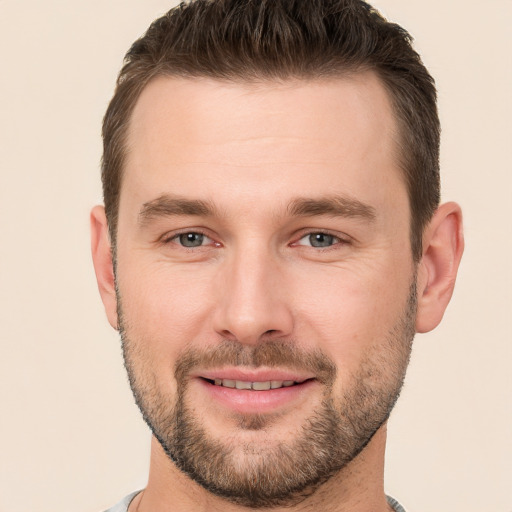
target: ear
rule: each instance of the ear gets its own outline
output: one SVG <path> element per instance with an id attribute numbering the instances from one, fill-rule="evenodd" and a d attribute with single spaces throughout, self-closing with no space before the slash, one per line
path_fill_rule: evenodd
<path id="1" fill-rule="evenodd" d="M 91 245 L 93 262 L 99 291 L 104 305 L 109 323 L 114 329 L 118 330 L 117 305 L 111 244 L 108 229 L 108 224 L 103 206 L 95 206 L 91 212 L 90 218 L 91 224 Z"/>
<path id="2" fill-rule="evenodd" d="M 463 251 L 464 245 L 462 225 L 462 213 L 460 207 L 455 203 L 446 203 L 439 207 L 425 231 L 423 238 L 423 255 L 418 268 L 418 279 L 417 283 L 418 303 L 416 322 L 416 332 L 427 332 L 432 330 L 440 323 L 453 292 L 458 268 Z"/>

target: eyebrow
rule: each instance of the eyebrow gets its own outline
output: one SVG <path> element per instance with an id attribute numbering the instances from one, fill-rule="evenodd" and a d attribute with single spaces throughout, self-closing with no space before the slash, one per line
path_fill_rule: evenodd
<path id="1" fill-rule="evenodd" d="M 151 201 L 144 203 L 139 213 L 139 223 L 143 225 L 156 218 L 172 216 L 202 216 L 204 217 L 213 216 L 216 210 L 212 204 L 206 201 L 193 199 L 188 199 L 176 196 L 165 194 Z"/>
<path id="2" fill-rule="evenodd" d="M 288 204 L 288 214 L 296 217 L 319 216 L 324 215 L 338 217 L 359 218 L 371 221 L 375 220 L 376 213 L 373 207 L 353 198 L 342 196 L 330 196 L 319 198 L 295 198 Z M 144 203 L 139 213 L 139 224 L 144 225 L 156 218 L 175 216 L 195 216 L 210 217 L 217 214 L 217 210 L 213 204 L 207 201 L 186 198 L 165 194 L 153 200 Z"/>
<path id="3" fill-rule="evenodd" d="M 374 221 L 376 217 L 376 213 L 375 208 L 371 206 L 353 198 L 344 196 L 329 196 L 316 199 L 312 198 L 299 198 L 292 200 L 288 207 L 289 214 L 293 216 L 318 216 L 325 215 L 337 217 L 359 218 L 370 221 Z"/>

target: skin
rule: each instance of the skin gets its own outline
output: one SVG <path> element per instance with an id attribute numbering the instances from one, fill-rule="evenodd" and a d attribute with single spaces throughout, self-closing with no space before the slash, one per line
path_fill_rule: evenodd
<path id="1" fill-rule="evenodd" d="M 123 303 L 123 316 L 129 336 L 141 347 L 140 365 L 150 368 L 159 389 L 172 398 L 176 392 L 176 382 L 170 369 L 187 348 L 215 347 L 224 339 L 252 347 L 270 340 L 291 340 L 304 351 L 321 350 L 337 366 L 333 395 L 342 396 L 351 385 L 366 356 L 402 316 L 415 275 L 417 288 L 416 332 L 427 332 L 439 323 L 451 296 L 463 247 L 460 207 L 452 202 L 440 206 L 423 235 L 423 257 L 416 266 L 412 259 L 409 235 L 410 217 L 407 193 L 396 156 L 398 133 L 388 96 L 377 78 L 369 72 L 347 78 L 323 81 L 248 84 L 158 77 L 147 86 L 138 101 L 130 123 L 128 156 L 122 184 L 117 241 L 117 284 Z M 263 414 L 278 413 L 268 430 L 241 430 L 236 418 L 262 406 L 247 399 L 241 410 L 212 398 L 197 379 L 191 382 L 187 398 L 189 406 L 208 415 L 208 434 L 220 441 L 235 433 L 240 442 L 264 446 L 291 438 L 321 402 L 323 389 L 318 382 Z M 371 512 L 388 510 L 383 489 L 383 469 L 386 433 L 384 424 L 357 458 L 304 501 L 287 510 L 310 510 Z M 149 481 L 145 492 L 132 503 L 130 510 L 162 512 L 170 502 L 176 511 L 233 511 L 246 509 L 212 495 L 178 471 L 154 438 Z M 103 207 L 96 207 L 91 214 L 93 257 L 101 295 L 112 327 L 118 327 L 117 308 L 110 243 Z M 335 195 L 366 214 L 290 212 L 290 205 L 299 198 L 332 199 Z M 186 214 L 168 210 L 176 198 L 206 202 L 212 211 Z M 184 249 L 177 235 L 194 231 L 206 235 L 203 246 Z M 310 234 L 322 232 L 330 236 L 328 248 L 312 247 Z"/>

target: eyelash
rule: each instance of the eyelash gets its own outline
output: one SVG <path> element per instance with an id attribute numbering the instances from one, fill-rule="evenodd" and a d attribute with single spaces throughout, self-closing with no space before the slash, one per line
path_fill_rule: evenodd
<path id="1" fill-rule="evenodd" d="M 209 245 L 202 245 L 195 247 L 187 247 L 179 243 L 179 237 L 190 234 L 200 235 L 209 239 L 213 241 L 213 245 L 220 248 L 221 244 L 216 242 L 206 233 L 200 229 L 189 229 L 182 231 L 164 235 L 160 240 L 163 245 L 173 243 L 174 240 L 177 245 L 186 250 L 191 250 L 203 247 L 207 247 Z"/>
<path id="2" fill-rule="evenodd" d="M 346 245 L 350 244 L 350 240 L 325 230 L 311 230 L 302 232 L 299 238 L 296 238 L 295 241 L 290 244 L 291 247 L 307 247 L 318 252 L 323 252 L 339 248 L 340 245 Z M 212 246 L 221 248 L 222 244 L 214 241 L 212 237 L 211 237 L 201 229 L 189 229 L 163 236 L 160 240 L 163 245 L 174 243 L 183 249 L 188 250 L 195 250 Z M 209 239 L 214 243 L 210 244 L 187 247 L 179 242 L 180 237 L 187 234 L 200 235 Z M 332 245 L 324 246 L 316 246 L 304 244 L 299 244 L 300 241 L 313 235 L 323 235 L 334 239 Z"/>
<path id="3" fill-rule="evenodd" d="M 322 252 L 339 248 L 339 246 L 348 245 L 350 241 L 348 237 L 342 238 L 339 234 L 335 234 L 326 230 L 310 230 L 302 233 L 298 239 L 290 245 L 294 246 L 298 246 L 307 247 L 315 250 L 318 252 L 322 251 Z M 317 247 L 313 246 L 314 245 L 299 244 L 300 241 L 308 237 L 310 237 L 313 235 L 321 235 L 334 238 L 333 244 L 328 246 L 322 247 L 321 246 Z"/>

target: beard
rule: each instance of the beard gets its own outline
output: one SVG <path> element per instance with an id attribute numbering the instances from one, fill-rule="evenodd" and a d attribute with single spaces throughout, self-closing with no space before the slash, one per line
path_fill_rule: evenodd
<path id="1" fill-rule="evenodd" d="M 414 335 L 417 302 L 414 278 L 406 305 L 391 330 L 367 349 L 357 370 L 351 375 L 340 376 L 344 384 L 342 394 L 335 392 L 337 369 L 333 361 L 319 350 L 305 351 L 292 341 L 267 340 L 255 346 L 247 346 L 226 339 L 214 347 L 187 350 L 177 359 L 174 370 L 178 390 L 173 395 L 162 390 L 144 352 L 145 343 L 130 338 L 123 317 L 120 296 L 118 291 L 118 315 L 125 365 L 135 400 L 153 434 L 175 466 L 208 491 L 233 503 L 252 508 L 270 508 L 297 504 L 315 492 L 320 486 L 342 470 L 362 451 L 389 416 L 400 393 L 408 364 Z M 208 430 L 208 418 L 190 407 L 189 392 L 190 373 L 196 368 L 213 368 L 221 365 L 230 366 L 280 368 L 311 372 L 323 386 L 323 397 L 316 409 L 296 427 L 295 435 L 287 441 L 276 443 L 271 434 L 273 422 L 286 421 L 274 415 L 239 414 L 236 429 L 224 438 L 216 440 Z M 259 432 L 252 439 L 242 435 L 248 431 Z"/>

